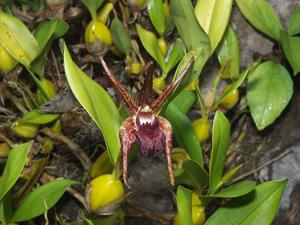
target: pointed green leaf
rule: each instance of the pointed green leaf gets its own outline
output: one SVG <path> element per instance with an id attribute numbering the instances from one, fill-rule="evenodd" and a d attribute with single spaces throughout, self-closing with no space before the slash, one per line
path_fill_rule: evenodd
<path id="1" fill-rule="evenodd" d="M 163 1 L 161 0 L 148 0 L 147 6 L 150 19 L 157 32 L 161 35 L 165 32 L 165 19 L 163 7 Z"/>
<path id="2" fill-rule="evenodd" d="M 189 190 L 181 186 L 180 185 L 177 189 L 176 199 L 178 212 L 180 220 L 181 223 L 185 225 L 193 225 L 192 218 L 192 192 Z"/>
<path id="3" fill-rule="evenodd" d="M 169 55 L 168 55 L 166 60 L 167 60 L 166 70 L 165 73 L 168 74 L 180 60 L 181 60 L 185 53 L 185 48 L 183 42 L 180 38 L 177 38 L 175 42 L 171 45 L 171 49 Z"/>
<path id="4" fill-rule="evenodd" d="M 201 147 L 191 123 L 190 119 L 183 113 L 181 111 L 177 106 L 175 103 L 171 102 L 167 107 L 164 113 L 164 115 L 170 122 L 172 126 L 175 138 L 178 145 L 186 150 L 190 158 L 197 162 L 200 166 L 203 166 L 202 150 Z"/>
<path id="5" fill-rule="evenodd" d="M 56 22 L 57 20 L 57 25 L 55 31 L 53 35 L 53 39 L 56 39 L 61 37 L 69 30 L 69 26 L 68 23 L 63 20 L 61 20 L 57 19 Z"/>
<path id="6" fill-rule="evenodd" d="M 193 186 L 197 191 L 199 194 L 202 193 L 204 186 L 208 184 L 208 175 L 204 168 L 203 168 L 196 162 L 192 160 L 185 160 L 182 166 L 184 170 L 184 175 L 185 173 L 192 182 L 193 184 Z"/>
<path id="7" fill-rule="evenodd" d="M 201 26 L 208 35 L 210 39 L 211 49 L 211 54 L 213 53 L 216 47 L 217 47 L 223 36 L 230 18 L 233 0 L 198 0 L 194 10 L 197 19 Z"/>
<path id="8" fill-rule="evenodd" d="M 37 110 L 32 110 L 32 111 L 26 114 L 20 119 L 18 121 L 19 123 L 40 124 L 46 124 L 51 122 L 55 120 L 59 117 L 59 114 L 55 114 L 47 113 Z"/>
<path id="9" fill-rule="evenodd" d="M 31 192 L 20 204 L 15 211 L 12 217 L 11 222 L 19 222 L 29 220 L 42 214 L 49 209 L 54 206 L 56 202 L 60 199 L 63 194 L 68 186 L 78 183 L 78 182 L 66 179 L 57 179 L 41 186 Z"/>
<path id="10" fill-rule="evenodd" d="M 80 70 L 77 65 L 73 62 L 69 53 L 66 46 L 64 44 L 64 65 L 65 71 L 69 86 L 77 99 L 80 103 L 86 110 L 100 129 L 104 138 L 109 155 L 113 165 L 116 165 L 117 160 L 119 155 L 120 149 L 119 131 L 121 123 L 121 119 L 117 108 L 111 97 L 106 93 L 104 89 Z"/>
<path id="11" fill-rule="evenodd" d="M 66 33 L 69 27 L 69 25 L 65 22 L 62 20 L 55 19 L 51 19 L 49 20 L 45 20 L 38 25 L 34 33 L 34 36 L 41 50 L 43 50 L 44 49 L 46 45 L 53 36 L 54 39 L 60 37 Z"/>
<path id="12" fill-rule="evenodd" d="M 226 117 L 225 116 L 221 111 L 217 111 L 213 122 L 212 137 L 212 149 L 210 158 L 209 171 L 209 192 L 208 190 L 209 195 L 214 195 L 217 190 L 222 179 L 223 172 L 225 160 L 226 155 L 228 147 L 230 135 L 230 124 Z"/>
<path id="13" fill-rule="evenodd" d="M 226 188 L 212 195 L 207 196 L 209 197 L 224 198 L 234 198 L 242 196 L 246 194 L 247 194 L 255 189 L 256 184 L 254 181 L 246 180 L 235 184 L 233 184 Z"/>
<path id="14" fill-rule="evenodd" d="M 228 170 L 222 177 L 222 183 L 225 184 L 226 184 L 232 181 L 232 180 L 235 176 L 240 170 L 242 166 L 242 164 L 239 165 L 234 167 Z"/>
<path id="15" fill-rule="evenodd" d="M 298 37 L 293 37 L 288 35 L 284 32 L 281 32 L 281 44 L 285 55 L 293 69 L 294 73 L 294 75 L 298 74 L 300 71 L 300 38 Z M 300 24 L 300 19 L 299 22 Z"/>
<path id="16" fill-rule="evenodd" d="M 289 20 L 288 25 L 288 34 L 291 35 L 295 35 L 300 33 L 300 6 L 298 6 L 293 12 Z"/>
<path id="17" fill-rule="evenodd" d="M 248 77 L 247 92 L 247 102 L 249 106 L 252 117 L 258 129 L 261 130 L 273 123 L 285 108 L 289 102 L 292 96 L 293 92 L 293 82 L 286 68 L 279 64 L 273 61 L 267 61 L 257 66 L 255 70 L 250 73 Z"/>
<path id="18" fill-rule="evenodd" d="M 240 57 L 239 44 L 235 33 L 231 26 L 228 26 L 228 27 L 223 38 L 223 39 L 220 44 L 217 51 L 218 59 L 220 63 L 221 66 L 223 66 L 227 63 L 229 63 L 229 71 L 228 77 L 231 78 L 235 78 L 239 75 L 240 67 Z"/>
<path id="19" fill-rule="evenodd" d="M 44 77 L 45 64 L 45 60 L 52 43 L 53 40 L 60 37 L 66 33 L 69 28 L 69 25 L 65 22 L 62 20 L 52 19 L 50 20 L 45 20 L 39 24 L 34 33 L 34 36 L 39 46 L 40 50 L 40 51 L 37 58 L 31 63 L 30 68 L 34 73 L 38 74 L 40 78 Z"/>
<path id="20" fill-rule="evenodd" d="M 0 11 L 0 43 L 9 53 L 13 57 L 19 62 L 25 66 L 29 68 L 30 63 L 36 58 L 40 51 L 38 44 L 33 36 L 24 23 L 15 17 L 12 16 Z"/>
<path id="21" fill-rule="evenodd" d="M 188 51 L 192 50 L 201 49 L 204 51 L 204 54 L 210 56 L 210 43 L 209 38 L 205 32 L 201 27 L 198 22 L 194 13 L 192 2 L 189 0 L 170 0 L 170 11 L 180 36 L 183 40 Z"/>
<path id="22" fill-rule="evenodd" d="M 131 46 L 130 37 L 128 32 L 123 25 L 120 20 L 116 17 L 115 17 L 112 22 L 110 28 L 110 29 L 112 33 L 112 40 L 114 45 L 120 50 L 127 55 L 129 54 L 131 50 Z"/>
<path id="23" fill-rule="evenodd" d="M 270 225 L 276 215 L 282 194 L 286 186 L 287 180 L 278 180 L 274 181 L 266 182 L 257 186 L 254 191 L 242 197 L 233 199 L 227 204 L 223 207 L 219 209 L 206 221 L 205 225 L 220 225 L 218 224 L 227 225 Z"/>
<path id="24" fill-rule="evenodd" d="M 44 49 L 47 43 L 50 39 L 54 32 L 55 32 L 57 24 L 57 20 L 45 20 L 38 25 L 34 33 L 35 38 L 40 48 L 40 49 Z"/>
<path id="25" fill-rule="evenodd" d="M 15 183 L 19 177 L 28 158 L 28 154 L 32 146 L 32 142 L 28 142 L 23 144 L 18 145 L 11 150 L 8 156 L 8 157 L 2 176 L 0 180 L 0 201 L 4 196 L 12 187 Z"/>
<path id="26" fill-rule="evenodd" d="M 162 52 L 159 46 L 157 36 L 156 38 L 155 34 L 141 27 L 141 25 L 137 24 L 136 23 L 136 28 L 140 39 L 143 45 L 146 50 L 155 60 L 160 66 L 164 73 L 166 70 L 166 65 L 164 57 Z"/>
<path id="27" fill-rule="evenodd" d="M 269 3 L 265 0 L 236 0 L 236 2 L 238 6 L 242 13 L 246 18 L 254 27 L 267 35 L 272 38 L 278 41 L 280 40 L 280 33 L 283 29 L 279 17 Z"/>
<path id="28" fill-rule="evenodd" d="M 173 102 L 183 114 L 187 114 L 188 113 L 195 102 L 197 100 L 196 95 L 194 91 L 184 90 L 183 90 L 172 100 L 172 104 Z"/>

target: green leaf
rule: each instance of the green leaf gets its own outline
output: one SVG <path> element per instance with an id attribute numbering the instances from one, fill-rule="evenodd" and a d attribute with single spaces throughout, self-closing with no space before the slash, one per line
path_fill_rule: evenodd
<path id="1" fill-rule="evenodd" d="M 23 144 L 18 145 L 11 150 L 8 156 L 2 176 L 0 180 L 0 201 L 4 196 L 12 187 L 15 183 L 19 177 L 24 167 L 28 157 L 27 157 L 30 150 L 32 146 L 32 142 L 28 142 Z"/>
<path id="2" fill-rule="evenodd" d="M 81 0 L 81 1 L 87 8 L 92 18 L 92 19 L 96 19 L 96 16 L 97 10 L 102 4 L 104 0 Z"/>
<path id="3" fill-rule="evenodd" d="M 164 57 L 162 52 L 159 46 L 157 36 L 156 38 L 155 34 L 141 27 L 141 25 L 137 24 L 136 23 L 136 28 L 140 39 L 143 45 L 146 50 L 155 60 L 160 66 L 164 73 L 165 73 L 166 69 L 166 65 Z"/>
<path id="4" fill-rule="evenodd" d="M 292 37 L 288 35 L 284 32 L 281 32 L 281 44 L 285 55 L 293 69 L 295 75 L 300 72 L 300 38 L 298 37 Z M 300 24 L 300 19 L 299 22 Z"/>
<path id="5" fill-rule="evenodd" d="M 0 11 L 0 43 L 9 53 L 13 57 L 20 63 L 29 68 L 30 63 L 36 58 L 40 50 L 38 44 L 33 36 L 26 26 L 17 18 Z"/>
<path id="6" fill-rule="evenodd" d="M 230 18 L 233 0 L 198 0 L 194 10 L 197 19 L 201 26 L 208 35 L 210 39 L 211 54 L 213 53 L 216 47 L 217 47 L 223 36 Z"/>
<path id="7" fill-rule="evenodd" d="M 209 38 L 205 32 L 201 27 L 198 22 L 194 13 L 193 5 L 190 0 L 170 0 L 170 11 L 180 36 L 183 40 L 188 51 L 192 50 L 201 49 L 205 52 L 203 53 L 208 56 L 210 55 L 210 43 Z"/>
<path id="8" fill-rule="evenodd" d="M 234 167 L 228 170 L 222 177 L 222 183 L 225 184 L 229 183 L 240 170 L 242 166 L 242 164 L 239 165 Z"/>
<path id="9" fill-rule="evenodd" d="M 47 113 L 37 110 L 32 110 L 32 111 L 26 114 L 20 119 L 18 121 L 19 123 L 42 124 L 46 124 L 51 122 L 55 120 L 59 117 L 59 114 L 53 114 Z"/>
<path id="10" fill-rule="evenodd" d="M 208 184 L 208 175 L 204 168 L 202 167 L 196 162 L 192 160 L 185 160 L 182 166 L 184 170 L 184 175 L 185 173 L 192 182 L 193 184 L 193 186 L 197 191 L 200 194 L 202 191 L 204 187 L 204 186 Z"/>
<path id="11" fill-rule="evenodd" d="M 67 23 L 63 20 L 57 19 L 59 20 L 55 20 L 57 21 L 57 25 L 54 33 L 52 37 L 54 38 L 52 39 L 57 39 L 61 37 L 69 30 L 69 26 L 68 23 Z"/>
<path id="12" fill-rule="evenodd" d="M 150 19 L 157 32 L 161 35 L 165 32 L 165 25 L 166 25 L 164 13 L 163 6 L 163 1 L 161 0 L 148 0 L 147 7 L 148 5 L 148 11 Z"/>
<path id="13" fill-rule="evenodd" d="M 264 33 L 270 37 L 278 41 L 280 40 L 280 31 L 283 30 L 280 20 L 278 16 L 273 9 L 269 3 L 265 0 L 236 0 L 236 2 L 238 6 L 242 13 L 246 18 L 255 28 Z"/>
<path id="14" fill-rule="evenodd" d="M 293 12 L 289 20 L 288 25 L 288 34 L 291 35 L 295 35 L 300 33 L 300 22 L 299 24 L 300 18 L 300 6 L 298 6 Z"/>
<path id="15" fill-rule="evenodd" d="M 176 141 L 180 147 L 184 148 L 188 154 L 190 158 L 197 162 L 200 166 L 203 166 L 202 150 L 201 147 L 191 123 L 190 119 L 183 113 L 175 103 L 171 102 L 172 103 L 169 103 L 164 113 L 164 115 L 170 122 L 172 126 L 174 134 Z"/>
<path id="16" fill-rule="evenodd" d="M 231 84 L 230 88 L 229 88 L 223 93 L 221 95 L 213 104 L 211 108 L 213 110 L 217 109 L 218 105 L 231 93 L 235 90 L 242 84 L 249 73 L 249 72 L 253 65 L 251 65 L 242 73 L 238 79 Z"/>
<path id="17" fill-rule="evenodd" d="M 114 45 L 124 53 L 127 55 L 129 54 L 131 50 L 131 46 L 130 37 L 127 30 L 125 28 L 121 22 L 117 17 L 115 17 L 112 22 L 110 28 L 112 35 L 112 40 Z"/>
<path id="18" fill-rule="evenodd" d="M 167 74 L 172 70 L 177 63 L 181 60 L 185 53 L 185 48 L 183 42 L 180 38 L 177 38 L 175 42 L 172 44 L 170 52 L 168 56 L 167 57 L 166 73 Z"/>
<path id="19" fill-rule="evenodd" d="M 273 61 L 267 61 L 257 66 L 255 70 L 250 73 L 248 77 L 247 92 L 247 102 L 249 106 L 252 117 L 258 129 L 261 130 L 274 122 L 275 120 L 281 113 L 284 110 L 291 98 L 293 93 L 293 83 L 289 74 L 285 67 Z"/>
<path id="20" fill-rule="evenodd" d="M 36 29 L 34 35 L 40 49 L 40 51 L 37 58 L 31 63 L 30 68 L 34 73 L 38 74 L 40 78 L 44 77 L 45 64 L 45 60 L 52 43 L 53 40 L 60 37 L 66 33 L 69 28 L 69 25 L 65 22 L 62 20 L 53 19 L 49 20 L 46 20 L 40 23 Z"/>
<path id="21" fill-rule="evenodd" d="M 38 25 L 34 33 L 34 36 L 41 50 L 45 47 L 47 43 L 50 39 L 54 32 L 55 32 L 57 24 L 57 20 L 45 20 Z"/>
<path id="22" fill-rule="evenodd" d="M 220 225 L 218 224 L 227 225 L 270 225 L 276 215 L 282 194 L 286 185 L 287 180 L 277 180 L 268 182 L 258 185 L 254 191 L 242 197 L 233 199 L 227 204 L 223 207 L 219 209 L 206 221 L 205 225 Z"/>
<path id="23" fill-rule="evenodd" d="M 69 28 L 69 25 L 65 22 L 62 20 L 55 19 L 51 19 L 49 20 L 45 20 L 38 25 L 34 33 L 34 36 L 40 48 L 40 50 L 43 50 L 46 46 L 46 45 L 50 40 L 53 36 L 53 39 L 59 38 L 60 37 L 66 33 Z"/>
<path id="24" fill-rule="evenodd" d="M 173 99 L 172 103 L 174 103 L 183 114 L 187 114 L 188 113 L 195 102 L 197 100 L 196 95 L 194 91 L 184 90 L 183 90 Z"/>
<path id="25" fill-rule="evenodd" d="M 72 60 L 66 46 L 64 44 L 64 66 L 67 79 L 70 87 L 75 96 L 80 103 L 86 110 L 98 126 L 100 129 L 104 138 L 109 155 L 111 161 L 113 165 L 116 165 L 120 150 L 121 146 L 119 136 L 119 131 L 121 123 L 121 118 L 117 108 L 111 97 L 106 93 L 104 89 L 80 70 Z"/>
<path id="26" fill-rule="evenodd" d="M 235 33 L 231 26 L 228 26 L 222 41 L 219 46 L 217 53 L 219 62 L 220 62 L 221 66 L 223 66 L 227 63 L 229 63 L 229 78 L 235 78 L 238 76 L 240 69 L 240 57 L 239 44 Z"/>
<path id="27" fill-rule="evenodd" d="M 192 218 L 192 192 L 189 190 L 181 186 L 180 185 L 177 189 L 176 199 L 178 212 L 180 220 L 181 223 L 185 225 L 193 225 Z"/>
<path id="28" fill-rule="evenodd" d="M 209 195 L 213 195 L 217 190 L 219 188 L 219 184 L 221 181 L 222 176 L 224 167 L 226 154 L 227 152 L 230 135 L 230 124 L 226 117 L 225 116 L 221 111 L 217 111 L 215 115 L 213 123 L 212 136 L 212 149 L 210 158 L 209 171 L 209 192 L 208 190 Z"/>
<path id="29" fill-rule="evenodd" d="M 12 217 L 11 222 L 17 222 L 29 220 L 42 214 L 49 209 L 54 206 L 56 202 L 60 199 L 63 194 L 68 186 L 78 183 L 78 182 L 66 179 L 59 179 L 52 181 L 41 186 L 31 192 L 20 204 L 15 211 Z"/>
<path id="30" fill-rule="evenodd" d="M 234 198 L 242 196 L 246 194 L 247 194 L 255 189 L 256 183 L 253 181 L 248 180 L 244 180 L 244 181 L 231 185 L 229 187 L 222 190 L 212 195 L 207 196 L 209 197 L 226 198 Z"/>
<path id="31" fill-rule="evenodd" d="M 8 192 L 0 201 L 0 223 L 4 225 L 5 224 L 7 224 L 13 213 L 13 208 L 11 196 L 10 192 Z"/>

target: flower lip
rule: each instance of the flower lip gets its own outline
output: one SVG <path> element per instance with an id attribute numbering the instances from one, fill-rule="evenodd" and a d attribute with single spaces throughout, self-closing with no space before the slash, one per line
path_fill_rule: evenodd
<path id="1" fill-rule="evenodd" d="M 152 127 L 156 125 L 157 124 L 157 120 L 156 116 L 152 111 L 151 107 L 148 105 L 142 105 L 138 111 L 136 118 L 136 122 L 139 128 L 140 127 L 144 127 L 144 126 L 148 127 Z"/>

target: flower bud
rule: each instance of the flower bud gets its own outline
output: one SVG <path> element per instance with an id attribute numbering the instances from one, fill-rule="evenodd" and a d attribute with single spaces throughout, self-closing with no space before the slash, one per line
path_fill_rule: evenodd
<path id="1" fill-rule="evenodd" d="M 139 75 L 142 71 L 142 67 L 141 63 L 137 62 L 133 62 L 133 63 L 128 64 L 125 69 L 127 73 L 127 74 L 132 75 Z"/>
<path id="2" fill-rule="evenodd" d="M 230 109 L 232 108 L 238 103 L 239 99 L 239 91 L 240 90 L 236 89 L 232 91 L 221 101 L 220 106 L 224 108 L 229 110 Z M 227 85 L 224 89 L 222 93 L 222 94 L 228 90 L 231 86 L 232 85 Z"/>
<path id="3" fill-rule="evenodd" d="M 161 36 L 158 40 L 158 44 L 160 48 L 160 49 L 164 56 L 167 54 L 168 50 L 168 44 L 166 40 L 162 37 Z"/>
<path id="4" fill-rule="evenodd" d="M 201 118 L 199 119 L 194 121 L 192 125 L 199 141 L 202 143 L 206 141 L 209 137 L 211 128 L 211 124 L 210 123 L 207 119 Z"/>
<path id="5" fill-rule="evenodd" d="M 125 193 L 124 188 L 122 182 L 118 179 L 117 179 L 111 174 L 107 174 L 99 176 L 98 177 L 92 180 L 88 186 L 88 188 L 86 194 L 86 204 L 90 212 L 95 212 L 99 211 L 105 207 L 117 202 L 122 199 Z"/>
<path id="6" fill-rule="evenodd" d="M 202 203 L 198 195 L 194 192 L 192 194 L 192 206 L 201 206 L 202 204 Z"/>
<path id="7" fill-rule="evenodd" d="M 94 54 L 103 54 L 107 52 L 109 48 L 112 44 L 112 38 L 111 33 L 107 26 L 102 22 L 98 20 L 92 20 L 88 25 L 85 31 L 85 41 L 88 51 Z"/>

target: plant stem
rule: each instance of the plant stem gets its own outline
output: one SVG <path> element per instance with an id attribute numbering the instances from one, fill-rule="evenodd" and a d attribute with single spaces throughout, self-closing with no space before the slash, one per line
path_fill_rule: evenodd
<path id="1" fill-rule="evenodd" d="M 46 91 L 40 81 L 35 75 L 29 68 L 26 68 L 28 72 L 31 76 L 34 81 L 40 90 L 42 94 L 46 99 L 48 101 L 50 99 Z"/>
<path id="2" fill-rule="evenodd" d="M 112 174 L 115 180 L 121 179 L 120 178 L 122 174 L 122 171 L 118 168 L 117 167 L 113 170 Z"/>
<path id="3" fill-rule="evenodd" d="M 217 92 L 221 78 L 219 75 L 220 74 L 218 74 L 214 81 L 213 86 L 213 92 L 214 100 L 216 98 Z"/>

